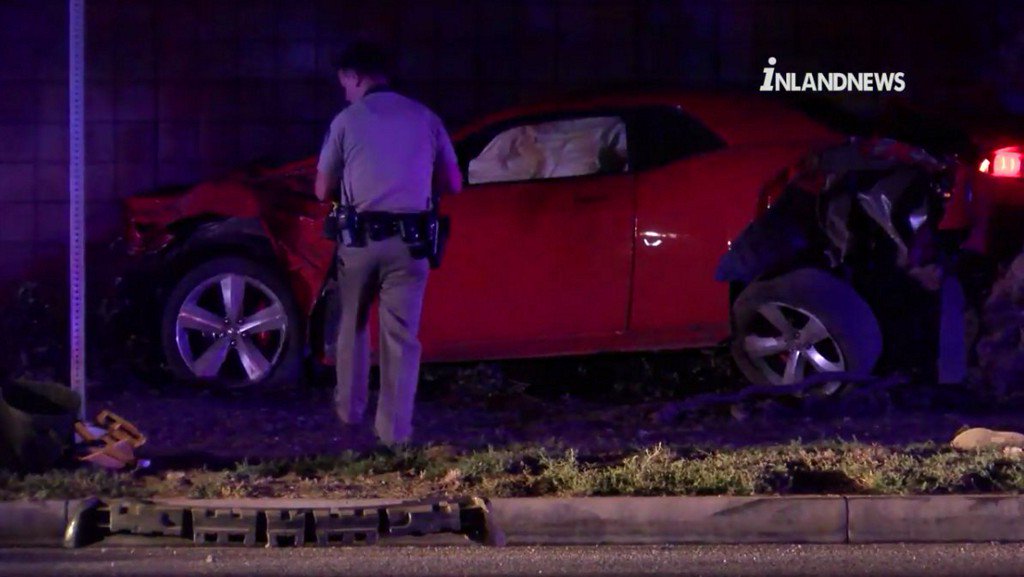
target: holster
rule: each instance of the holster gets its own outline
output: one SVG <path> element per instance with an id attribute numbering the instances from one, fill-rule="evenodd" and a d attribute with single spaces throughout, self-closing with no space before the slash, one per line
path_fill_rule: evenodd
<path id="1" fill-rule="evenodd" d="M 347 247 L 361 247 L 366 245 L 366 236 L 365 223 L 352 205 L 334 205 L 329 213 L 325 218 L 323 229 L 323 235 L 327 238 L 335 241 Z"/>
<path id="2" fill-rule="evenodd" d="M 334 203 L 329 213 L 325 216 L 323 226 L 323 237 L 334 242 L 337 242 L 340 236 L 339 220 L 340 212 L 340 206 Z"/>
<path id="3" fill-rule="evenodd" d="M 400 221 L 402 238 L 409 246 L 410 253 L 413 258 L 419 259 L 426 258 L 432 269 L 439 268 L 450 228 L 450 218 L 439 216 L 434 210 L 416 215 L 407 215 L 414 218 L 404 218 Z"/>
<path id="4" fill-rule="evenodd" d="M 431 247 L 431 251 L 428 255 L 429 264 L 432 269 L 436 269 L 440 267 L 448 239 L 450 235 L 450 229 L 451 219 L 447 216 L 436 216 L 434 229 L 435 233 L 432 238 Z"/>

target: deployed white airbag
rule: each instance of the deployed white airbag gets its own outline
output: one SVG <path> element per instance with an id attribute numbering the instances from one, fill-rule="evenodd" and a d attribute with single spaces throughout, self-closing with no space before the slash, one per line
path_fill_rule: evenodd
<path id="1" fill-rule="evenodd" d="M 617 117 L 595 117 L 558 121 L 517 127 L 506 130 L 493 139 L 478 156 L 468 164 L 469 183 L 504 182 L 579 176 L 605 172 L 621 172 L 626 170 L 628 159 L 625 122 Z"/>

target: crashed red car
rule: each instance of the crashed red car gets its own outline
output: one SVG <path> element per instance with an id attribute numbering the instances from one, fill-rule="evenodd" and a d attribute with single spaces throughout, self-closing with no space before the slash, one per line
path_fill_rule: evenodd
<path id="1" fill-rule="evenodd" d="M 516 108 L 484 118 L 452 135 L 467 183 L 461 195 L 445 199 L 441 210 L 452 218 L 452 236 L 443 266 L 431 274 L 421 330 L 425 361 L 453 361 L 699 347 L 723 343 L 735 329 L 729 304 L 753 285 L 794 271 L 764 270 L 755 278 L 717 282 L 714 271 L 734 240 L 764 209 L 775 185 L 813 151 L 843 143 L 846 136 L 789 107 L 754 96 L 692 93 L 662 93 L 593 98 Z M 334 244 L 322 236 L 322 221 L 329 207 L 312 197 L 315 158 L 278 167 L 251 169 L 189 187 L 155 191 L 126 199 L 128 248 L 139 260 L 123 287 L 141 312 L 131 317 L 152 330 L 168 367 L 179 379 L 235 386 L 288 382 L 296 377 L 302 361 L 308 357 L 331 364 L 336 299 L 333 277 Z M 843 315 L 779 302 L 784 309 L 808 317 L 768 319 L 788 322 L 791 330 L 814 327 L 816 341 L 778 351 L 779 338 L 769 348 L 783 366 L 741 366 L 749 377 L 764 382 L 793 382 L 809 373 L 834 370 L 870 371 L 877 358 L 855 358 L 841 327 L 826 324 Z M 944 228 L 971 231 L 973 203 L 957 197 Z M 762 337 L 752 333 L 735 335 L 739 344 Z M 826 299 L 814 306 L 833 307 Z M 1018 206 L 1024 198 L 1009 194 Z"/>

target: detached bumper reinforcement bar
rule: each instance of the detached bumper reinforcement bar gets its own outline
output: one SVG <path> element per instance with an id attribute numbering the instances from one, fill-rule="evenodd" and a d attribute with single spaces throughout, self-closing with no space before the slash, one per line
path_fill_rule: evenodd
<path id="1" fill-rule="evenodd" d="M 366 546 L 378 544 L 382 539 L 448 533 L 464 535 L 472 541 L 493 546 L 505 545 L 504 534 L 495 526 L 487 501 L 476 496 L 454 500 L 433 500 L 409 502 L 377 507 L 303 508 L 212 508 L 176 506 L 137 500 L 87 500 L 71 513 L 65 533 L 64 546 L 70 548 L 78 548 L 117 534 L 160 537 L 177 537 L 197 545 L 278 547 L 283 546 Z"/>

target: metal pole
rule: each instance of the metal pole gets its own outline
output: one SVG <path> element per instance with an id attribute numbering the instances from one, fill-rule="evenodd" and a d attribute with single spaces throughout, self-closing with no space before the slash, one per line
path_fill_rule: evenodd
<path id="1" fill-rule="evenodd" d="M 69 185 L 70 211 L 69 218 L 70 344 L 70 372 L 71 388 L 79 394 L 81 399 L 79 418 L 85 419 L 86 409 L 85 339 L 85 189 L 84 100 L 85 0 L 69 0 Z"/>

